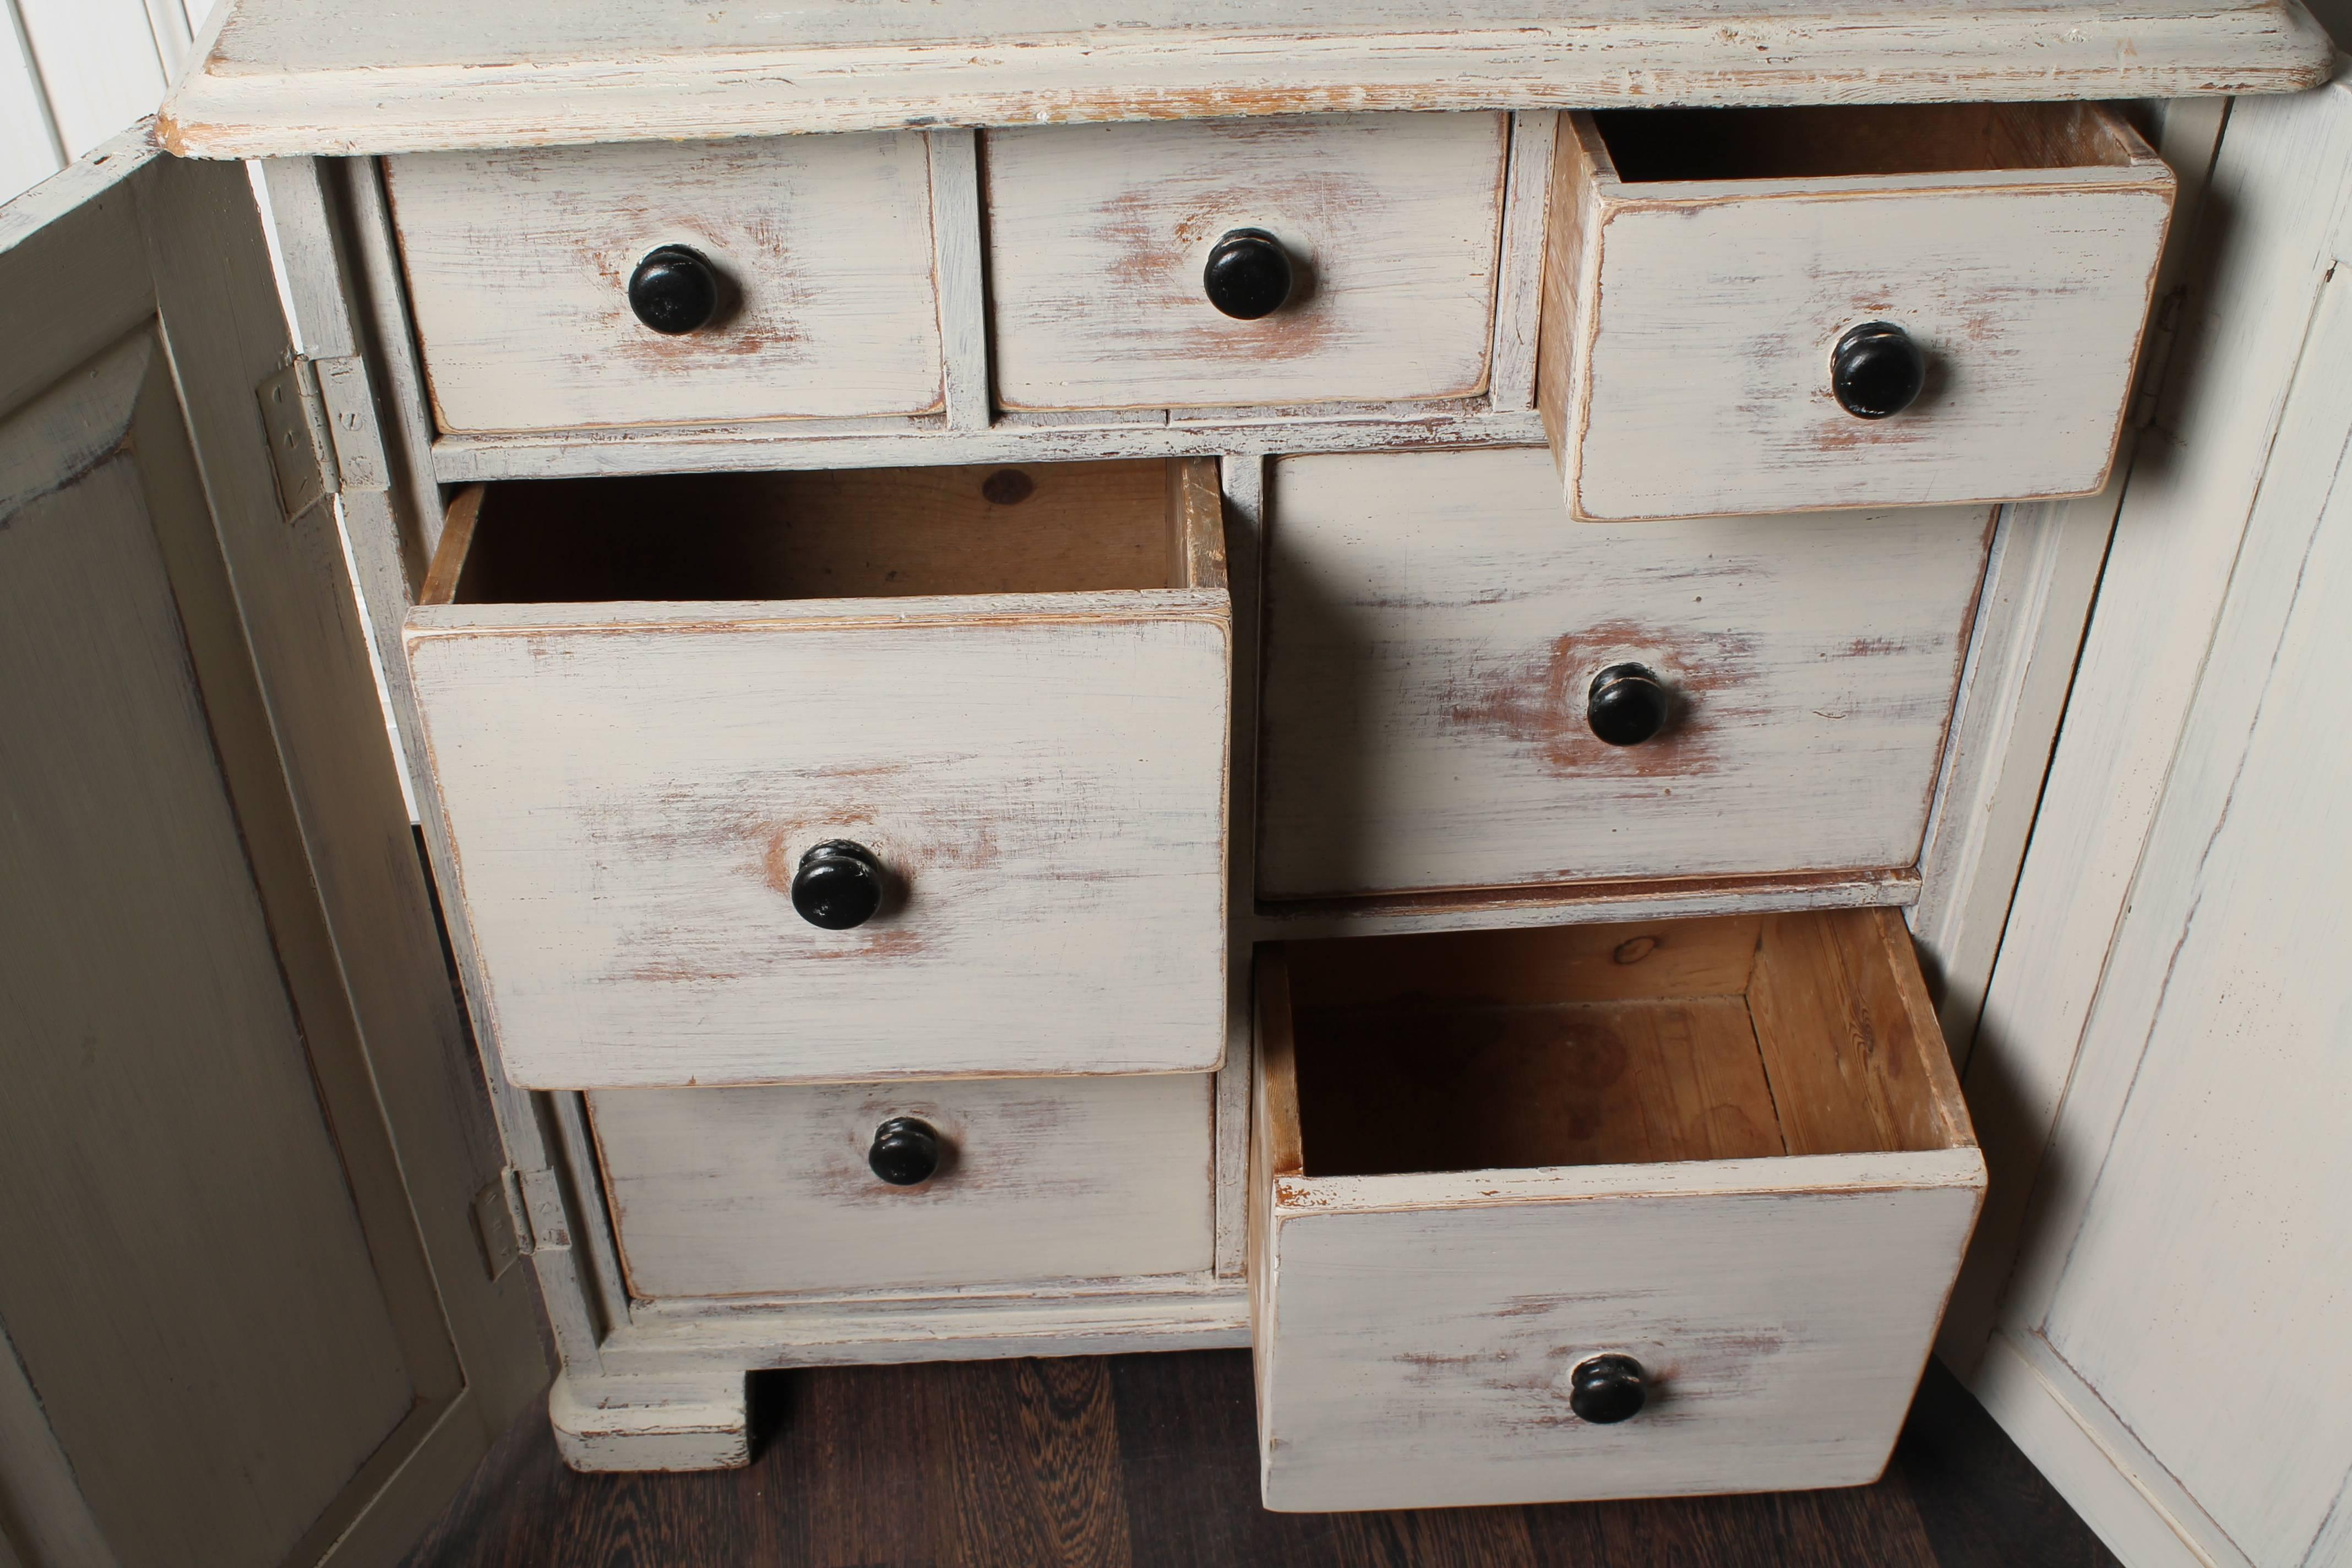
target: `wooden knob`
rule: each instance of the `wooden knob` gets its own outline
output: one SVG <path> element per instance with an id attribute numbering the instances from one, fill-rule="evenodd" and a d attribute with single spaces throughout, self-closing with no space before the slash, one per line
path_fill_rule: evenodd
<path id="1" fill-rule="evenodd" d="M 884 870 L 877 858 L 866 847 L 851 841 L 836 840 L 819 844 L 803 854 L 792 879 L 791 894 L 794 909 L 812 924 L 829 930 L 851 929 L 872 918 L 881 904 L 885 885 Z"/>
<path id="2" fill-rule="evenodd" d="M 895 1186 L 917 1186 L 933 1177 L 940 1166 L 941 1142 L 936 1130 L 927 1122 L 913 1117 L 894 1117 L 877 1126 L 867 1156 L 869 1167 L 881 1181 Z"/>
<path id="3" fill-rule="evenodd" d="M 1255 320 L 1274 312 L 1287 301 L 1293 284 L 1293 268 L 1278 239 L 1265 230 L 1245 227 L 1225 233 L 1209 253 L 1202 282 L 1208 300 L 1220 312 L 1237 320 Z"/>
<path id="4" fill-rule="evenodd" d="M 708 261 L 697 252 L 681 246 L 662 246 L 648 253 L 636 266 L 628 282 L 627 292 L 631 309 L 642 324 L 665 335 L 683 335 L 707 325 L 717 313 L 719 294 L 717 274 Z"/>
<path id="5" fill-rule="evenodd" d="M 1872 420 L 1886 418 L 1909 406 L 1923 388 L 1926 371 L 1925 355 L 1903 328 L 1886 321 L 1872 321 L 1851 329 L 1839 339 L 1832 356 L 1832 389 L 1840 405 L 1855 417 Z"/>
<path id="6" fill-rule="evenodd" d="M 1631 1356 L 1612 1353 L 1593 1356 L 1577 1365 L 1570 1373 L 1570 1402 L 1572 1412 L 1584 1421 L 1595 1424 L 1615 1424 L 1639 1415 L 1646 1401 L 1646 1377 L 1642 1365 Z"/>
<path id="7" fill-rule="evenodd" d="M 1587 722 L 1597 738 L 1612 746 L 1633 746 L 1651 740 L 1664 728 L 1672 710 L 1671 692 L 1651 669 L 1635 662 L 1609 666 L 1596 676 L 1588 691 Z"/>

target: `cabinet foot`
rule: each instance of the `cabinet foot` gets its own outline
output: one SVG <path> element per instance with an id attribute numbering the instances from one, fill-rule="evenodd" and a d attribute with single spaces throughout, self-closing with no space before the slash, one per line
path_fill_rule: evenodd
<path id="1" fill-rule="evenodd" d="M 741 1468 L 751 1459 L 745 1375 L 740 1372 L 710 1378 L 576 1377 L 567 1373 L 557 1376 L 549 1394 L 550 1417 L 562 1458 L 576 1471 L 679 1471 Z"/>

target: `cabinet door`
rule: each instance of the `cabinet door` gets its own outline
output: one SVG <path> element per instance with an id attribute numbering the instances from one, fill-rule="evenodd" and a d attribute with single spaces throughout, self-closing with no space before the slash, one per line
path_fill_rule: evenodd
<path id="1" fill-rule="evenodd" d="M 2211 173 L 2202 253 L 2164 411 L 2131 479 L 1967 1080 L 1995 1175 L 1984 1237 L 2021 1236 L 2019 1258 L 1974 1384 L 2027 1451 L 2128 1563 L 2340 1568 L 2352 1563 L 2352 1363 L 2344 1331 L 2352 1279 L 2352 973 L 2344 961 L 2352 830 L 2343 806 L 2352 754 L 2341 692 L 2352 615 L 2352 80 L 2314 93 L 2234 104 Z M 2041 1151 L 2031 1205 L 2017 1153 Z"/>
<path id="2" fill-rule="evenodd" d="M 292 354 L 245 170 L 163 160 L 125 137 L 0 211 L 0 1029 L 7 1068 L 0 1119 L 0 1533 L 24 1564 L 375 1563 L 394 1560 L 545 1375 L 522 1268 L 494 1275 L 469 1230 L 469 1201 L 500 1165 L 454 1001 L 345 576 L 331 489 L 272 465 L 266 386 Z"/>

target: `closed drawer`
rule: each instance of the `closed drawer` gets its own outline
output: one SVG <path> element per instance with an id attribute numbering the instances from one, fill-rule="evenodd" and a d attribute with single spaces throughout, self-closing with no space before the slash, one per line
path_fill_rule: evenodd
<path id="1" fill-rule="evenodd" d="M 887 133 L 393 157 L 383 166 L 429 391 L 440 428 L 454 432 L 530 430 L 825 416 L 908 415 L 940 408 L 943 381 L 927 142 L 917 133 Z M 650 327 L 632 310 L 632 283 L 643 263 L 670 247 L 694 257 L 639 289 L 669 331 Z"/>
<path id="2" fill-rule="evenodd" d="M 1260 951 L 1250 1267 L 1265 1501 L 1280 1510 L 1381 1509 L 1816 1488 L 1871 1481 L 1890 1454 L 1979 1209 L 1985 1173 L 1900 917 L 1874 910 L 1296 944 Z"/>
<path id="3" fill-rule="evenodd" d="M 1231 621 L 1214 463 L 1192 461 L 520 483 L 461 494 L 404 640 L 475 946 L 509 1078 L 530 1088 L 705 1085 L 976 1074 L 1198 1071 L 1215 1067 L 1224 1048 L 1224 858 Z"/>
<path id="4" fill-rule="evenodd" d="M 638 1299 L 885 1290 L 1106 1279 L 1205 1272 L 1213 1264 L 1210 1079 L 1185 1075 L 1134 1079 L 995 1079 L 912 1088 L 859 1084 L 798 1089 L 614 1090 L 587 1096 L 630 1292 Z"/>
<path id="5" fill-rule="evenodd" d="M 1989 544 L 1992 511 L 1983 507 L 1580 526 L 1562 522 L 1553 467 L 1540 449 L 1285 458 L 1270 466 L 1261 761 L 1259 894 L 1275 899 L 1567 883 L 1583 879 L 1898 868 L 1916 861 Z M 1630 665 L 1654 676 L 1664 722 L 1648 739 L 1612 745 L 1594 727 L 1595 682 Z"/>
<path id="6" fill-rule="evenodd" d="M 1619 520 L 2048 497 L 2097 490 L 2115 452 L 2175 190 L 2171 173 L 2124 121 L 2100 105 L 2036 104 L 1578 113 L 1566 119 L 1556 157 L 1538 372 L 1539 401 L 1577 518 Z"/>
<path id="7" fill-rule="evenodd" d="M 1376 114 L 1026 128 L 985 132 L 983 162 L 996 398 L 1007 408 L 1052 410 L 1457 398 L 1482 392 L 1487 374 L 1508 121 L 1502 114 Z M 1213 251 L 1238 231 L 1255 231 L 1216 298 L 1265 314 L 1237 320 L 1213 302 L 1205 276 Z"/>

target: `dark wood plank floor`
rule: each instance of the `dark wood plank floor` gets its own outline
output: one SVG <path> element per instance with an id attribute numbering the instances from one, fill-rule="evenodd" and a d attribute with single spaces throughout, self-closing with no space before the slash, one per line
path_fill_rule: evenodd
<path id="1" fill-rule="evenodd" d="M 1274 1515 L 1258 1507 L 1249 1360 L 1244 1352 L 794 1372 L 754 1380 L 755 1417 L 766 1438 L 746 1471 L 680 1476 L 577 1476 L 560 1463 L 541 1410 L 527 1411 L 412 1554 L 409 1568 L 779 1564 L 800 1568 L 1053 1568 L 1059 1564 L 1171 1568 L 2111 1568 L 2115 1561 L 1949 1374 L 1932 1365 L 1887 1475 L 1872 1488 L 1754 1497 L 1353 1515 Z"/>

